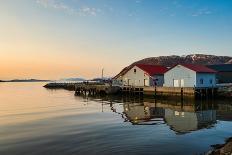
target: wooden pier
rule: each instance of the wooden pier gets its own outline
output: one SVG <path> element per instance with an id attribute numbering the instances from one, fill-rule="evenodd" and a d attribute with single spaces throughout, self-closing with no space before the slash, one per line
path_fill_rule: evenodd
<path id="1" fill-rule="evenodd" d="M 90 82 L 74 83 L 60 83 L 52 82 L 54 83 L 49 83 L 44 86 L 45 88 L 52 89 L 65 89 L 73 91 L 75 91 L 75 94 L 78 95 L 88 95 L 105 94 L 116 94 L 120 92 L 121 92 L 121 87 L 117 86 L 113 86 L 109 84 L 105 83 L 94 82 Z"/>
<path id="2" fill-rule="evenodd" d="M 82 95 L 80 94 L 87 95 L 92 95 L 101 94 L 105 94 L 106 92 L 106 88 L 109 86 L 103 85 L 76 85 L 75 88 L 75 94 L 78 95 Z"/>
<path id="3" fill-rule="evenodd" d="M 213 97 L 215 96 L 217 92 L 217 88 L 200 88 L 186 87 L 180 88 L 182 87 L 137 87 L 129 86 L 125 86 L 122 88 L 122 92 L 126 94 L 135 95 L 140 95 L 140 94 L 144 95 L 163 96 L 178 96 L 185 97 L 183 96 L 194 97 L 205 97 L 205 98 L 209 97 Z"/>
<path id="4" fill-rule="evenodd" d="M 87 95 L 91 95 L 93 96 L 97 94 L 103 95 L 106 94 L 116 94 L 120 92 L 121 91 L 121 87 L 117 86 L 112 86 L 108 84 L 78 84 L 80 85 L 75 85 L 75 94 L 78 95 L 82 95 L 80 94 Z"/>
<path id="5" fill-rule="evenodd" d="M 51 89 L 64 89 L 74 91 L 75 89 L 75 85 L 78 83 L 64 83 L 50 82 L 52 83 L 49 83 L 43 86 L 46 88 Z"/>

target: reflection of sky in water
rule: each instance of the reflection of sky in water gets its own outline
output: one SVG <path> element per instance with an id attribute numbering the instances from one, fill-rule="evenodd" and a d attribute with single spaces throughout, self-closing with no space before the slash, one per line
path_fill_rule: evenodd
<path id="1" fill-rule="evenodd" d="M 121 154 L 190 154 L 205 152 L 210 149 L 210 145 L 223 142 L 225 138 L 232 136 L 232 124 L 230 117 L 232 110 L 231 105 L 227 104 L 213 104 L 194 105 L 189 102 L 181 106 L 181 103 L 170 101 L 166 102 L 150 100 L 146 100 L 135 103 L 131 103 L 127 99 L 117 98 L 114 99 L 110 98 L 99 99 L 95 98 L 84 98 L 73 95 L 73 92 L 64 90 L 48 90 L 42 87 L 42 83 L 5 83 L 0 85 L 0 154 L 85 154 L 110 154 L 114 153 Z"/>

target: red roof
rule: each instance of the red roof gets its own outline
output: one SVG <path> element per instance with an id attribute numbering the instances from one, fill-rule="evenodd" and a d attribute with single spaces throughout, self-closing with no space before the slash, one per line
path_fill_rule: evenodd
<path id="1" fill-rule="evenodd" d="M 131 69 L 135 66 L 136 66 L 148 73 L 151 76 L 157 74 L 164 74 L 168 69 L 165 67 L 157 65 L 153 65 L 139 64 L 135 64 L 137 65 L 132 65 L 124 68 L 121 72 L 114 77 L 112 78 L 114 79 L 118 78 L 118 77 L 123 75 L 125 74 Z"/>
<path id="2" fill-rule="evenodd" d="M 215 73 L 218 72 L 214 70 L 202 65 L 194 64 L 178 64 L 192 70 L 199 73 Z M 175 65 L 175 66 L 169 69 L 169 70 L 175 67 L 176 66 L 178 65 Z"/>
<path id="3" fill-rule="evenodd" d="M 148 74 L 152 76 L 152 75 L 159 74 L 164 74 L 168 69 L 166 67 L 157 65 L 153 65 L 139 64 L 134 65 L 136 66 L 148 73 Z"/>

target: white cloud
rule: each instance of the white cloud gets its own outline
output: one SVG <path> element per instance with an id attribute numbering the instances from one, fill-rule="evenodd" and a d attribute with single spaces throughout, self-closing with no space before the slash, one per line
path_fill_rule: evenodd
<path id="1" fill-rule="evenodd" d="M 84 16 L 89 15 L 94 16 L 98 15 L 96 14 L 102 11 L 99 9 L 88 7 L 81 7 L 78 12 L 78 14 Z"/>
<path id="2" fill-rule="evenodd" d="M 90 7 L 80 7 L 76 9 L 58 0 L 36 0 L 36 3 L 45 8 L 63 11 L 64 12 L 72 15 L 85 16 L 96 16 L 97 14 L 98 13 L 102 11 L 99 9 L 94 8 Z"/>
<path id="3" fill-rule="evenodd" d="M 211 11 L 207 9 L 201 9 L 191 15 L 194 17 L 196 17 L 204 15 L 208 15 L 212 14 L 212 11 Z"/>

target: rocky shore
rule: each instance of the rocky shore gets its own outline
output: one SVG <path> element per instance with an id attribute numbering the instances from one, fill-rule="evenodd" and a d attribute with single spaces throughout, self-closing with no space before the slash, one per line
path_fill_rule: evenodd
<path id="1" fill-rule="evenodd" d="M 226 144 L 220 144 L 212 145 L 213 148 L 215 148 L 206 155 L 232 155 L 232 137 L 228 139 L 227 139 L 225 143 Z"/>

